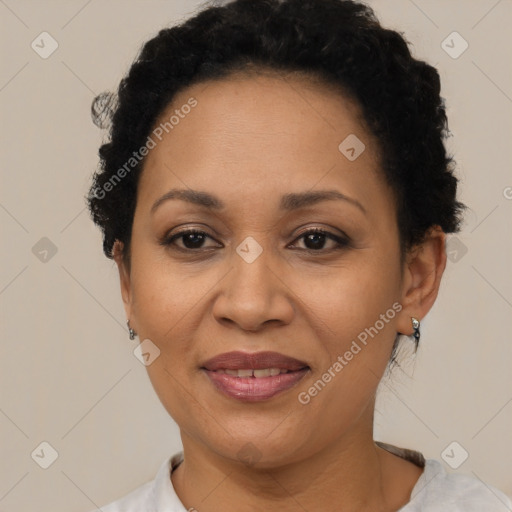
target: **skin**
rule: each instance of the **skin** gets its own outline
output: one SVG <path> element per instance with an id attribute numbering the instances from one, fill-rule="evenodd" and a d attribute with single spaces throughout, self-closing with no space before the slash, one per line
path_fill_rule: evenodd
<path id="1" fill-rule="evenodd" d="M 317 81 L 262 73 L 258 75 L 234 75 L 222 80 L 193 85 L 177 95 L 160 120 L 166 119 L 193 95 L 199 104 L 150 151 L 139 183 L 131 243 L 130 264 L 123 257 L 122 243 L 116 243 L 115 260 L 119 268 L 122 296 L 127 316 L 141 340 L 150 339 L 162 352 L 146 370 L 163 405 L 180 427 L 185 460 L 171 475 L 173 485 L 184 506 L 203 512 L 268 510 L 393 511 L 407 503 L 422 469 L 376 446 L 373 440 L 373 418 L 376 389 L 388 362 L 396 333 L 412 334 L 411 316 L 422 320 L 435 301 L 446 261 L 444 232 L 434 226 L 421 245 L 408 252 L 401 264 L 394 192 L 385 184 L 380 170 L 378 144 L 363 125 L 358 107 L 342 94 Z M 297 386 L 265 401 L 248 403 L 229 398 L 217 391 L 199 367 L 212 356 L 234 350 L 253 352 L 271 349 L 307 362 L 311 370 Z M 349 347 L 358 334 L 374 324 L 396 302 L 403 307 L 336 376 L 305 406 L 298 401 L 298 393 L 309 389 Z M 278 208 L 283 194 L 334 189 L 359 202 L 365 211 L 346 200 L 326 200 L 288 212 Z M 225 204 L 224 209 L 214 210 L 178 199 L 165 201 L 151 214 L 151 207 L 162 195 L 174 188 L 200 190 L 216 196 Z M 178 251 L 190 238 L 178 238 L 173 245 L 161 245 L 159 240 L 189 226 L 209 234 L 201 248 Z M 348 245 L 335 250 L 337 243 L 327 238 L 314 249 L 301 234 L 314 227 L 351 238 Z M 353 163 L 343 156 L 337 146 L 350 134 L 356 134 L 367 148 Z M 249 265 L 235 250 L 248 235 L 254 238 L 264 251 Z M 256 464 L 241 461 L 240 450 L 255 454 Z"/>

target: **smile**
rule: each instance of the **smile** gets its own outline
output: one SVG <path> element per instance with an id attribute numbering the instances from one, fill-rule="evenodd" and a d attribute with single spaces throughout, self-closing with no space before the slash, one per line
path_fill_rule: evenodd
<path id="1" fill-rule="evenodd" d="M 277 352 L 265 351 L 252 353 L 237 351 L 220 354 L 204 362 L 200 368 L 208 378 L 209 382 L 223 395 L 240 401 L 251 402 L 267 400 L 293 387 L 307 374 L 310 369 L 309 365 L 305 362 Z"/>

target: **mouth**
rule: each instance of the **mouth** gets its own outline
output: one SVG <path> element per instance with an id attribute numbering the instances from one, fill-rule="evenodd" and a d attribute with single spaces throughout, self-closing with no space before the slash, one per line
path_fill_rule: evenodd
<path id="1" fill-rule="evenodd" d="M 295 386 L 308 372 L 311 368 L 304 362 L 276 352 L 260 352 L 256 353 L 234 352 L 229 353 L 221 354 L 203 363 L 201 369 L 207 376 L 216 389 L 225 395 L 238 400 L 251 402 L 267 400 Z"/>

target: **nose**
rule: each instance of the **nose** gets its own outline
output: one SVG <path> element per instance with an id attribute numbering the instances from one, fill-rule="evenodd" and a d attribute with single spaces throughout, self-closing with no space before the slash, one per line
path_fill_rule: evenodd
<path id="1" fill-rule="evenodd" d="M 270 260 L 264 252 L 254 261 L 249 264 L 235 253 L 233 257 L 233 268 L 222 282 L 222 288 L 216 299 L 212 309 L 214 317 L 221 323 L 235 325 L 246 331 L 259 331 L 269 324 L 280 325 L 285 325 L 291 322 L 295 313 L 293 305 L 293 294 L 277 268 L 273 268 Z"/>

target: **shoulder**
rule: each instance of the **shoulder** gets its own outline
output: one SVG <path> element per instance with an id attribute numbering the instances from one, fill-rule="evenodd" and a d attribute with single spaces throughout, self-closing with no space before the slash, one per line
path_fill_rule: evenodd
<path id="1" fill-rule="evenodd" d="M 144 510 L 148 510 L 152 500 L 153 488 L 156 483 L 153 481 L 149 481 L 123 497 L 100 508 L 104 512 L 132 512 Z"/>
<path id="2" fill-rule="evenodd" d="M 123 497 L 100 508 L 101 512 L 139 512 L 143 511 L 148 512 L 181 512 L 185 510 L 173 488 L 170 476 L 171 471 L 183 460 L 183 452 L 179 452 L 164 460 L 159 469 L 154 479 L 145 483 L 128 494 Z"/>
<path id="3" fill-rule="evenodd" d="M 467 475 L 451 473 L 447 473 L 442 464 L 436 460 L 430 459 L 425 462 L 424 472 L 416 484 L 411 494 L 411 501 L 399 512 L 483 512 L 512 512 L 512 501 L 502 492 L 478 479 Z"/>

